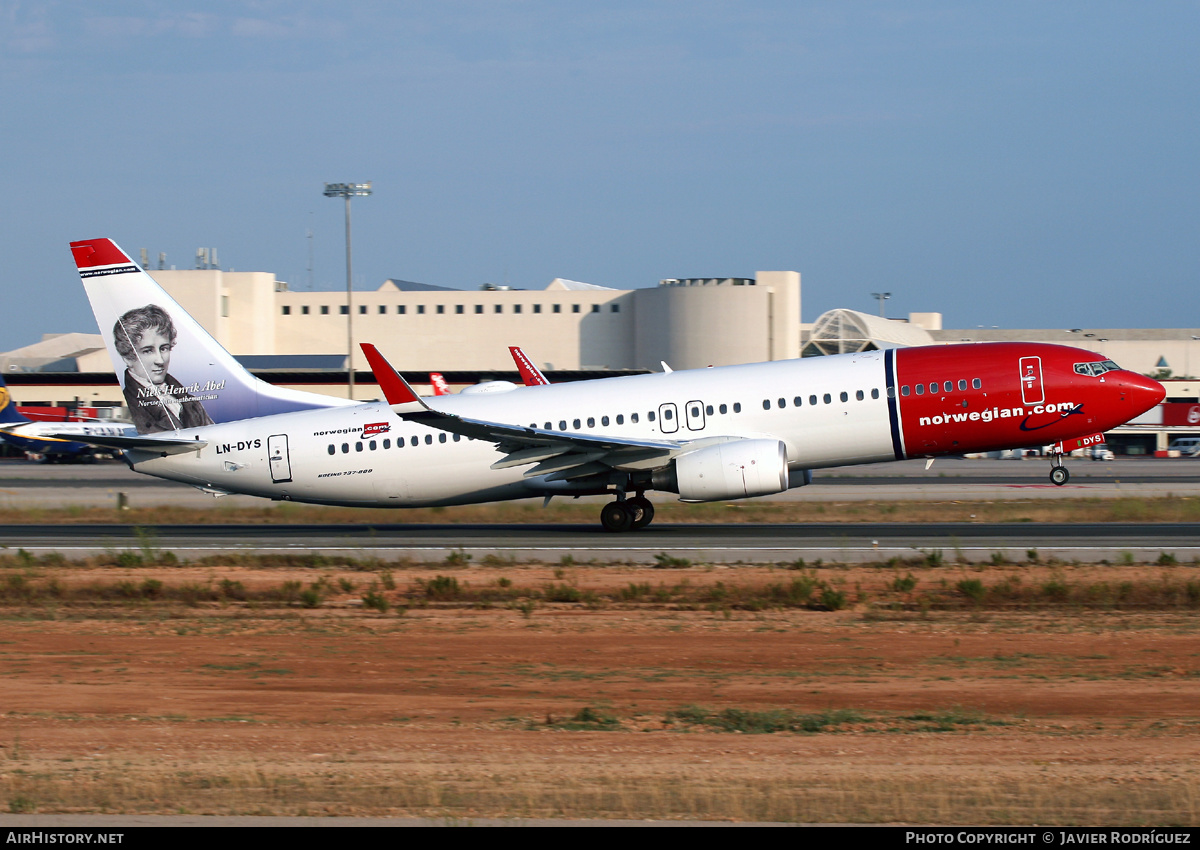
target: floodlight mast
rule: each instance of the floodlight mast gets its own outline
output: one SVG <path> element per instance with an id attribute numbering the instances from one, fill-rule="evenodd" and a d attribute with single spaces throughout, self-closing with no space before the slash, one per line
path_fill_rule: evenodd
<path id="1" fill-rule="evenodd" d="M 885 301 L 890 299 L 892 293 L 888 292 L 877 292 L 872 294 L 873 297 L 879 300 L 879 314 L 881 317 L 885 317 L 885 312 L 884 305 Z"/>
<path id="2" fill-rule="evenodd" d="M 348 398 L 354 399 L 354 368 L 353 364 L 354 354 L 352 283 L 351 198 L 355 196 L 369 196 L 373 193 L 371 181 L 364 183 L 324 183 L 324 193 L 325 197 L 342 197 L 345 201 L 347 292 L 347 344 Z"/>

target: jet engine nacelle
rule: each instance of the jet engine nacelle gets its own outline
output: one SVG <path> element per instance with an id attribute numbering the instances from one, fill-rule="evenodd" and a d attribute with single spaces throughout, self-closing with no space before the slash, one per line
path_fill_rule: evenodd
<path id="1" fill-rule="evenodd" d="M 719 443 L 678 457 L 668 469 L 654 475 L 654 486 L 658 489 L 678 493 L 683 501 L 700 502 L 774 494 L 788 489 L 789 479 L 786 448 L 783 442 L 770 439 L 748 439 Z"/>

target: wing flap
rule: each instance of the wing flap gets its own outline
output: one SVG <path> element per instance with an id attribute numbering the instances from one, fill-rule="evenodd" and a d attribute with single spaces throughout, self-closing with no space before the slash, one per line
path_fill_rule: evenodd
<path id="1" fill-rule="evenodd" d="M 504 469 L 526 464 L 539 462 L 565 454 L 571 450 L 571 446 L 566 444 L 550 445 L 516 450 L 510 453 L 503 459 L 492 464 L 490 468 L 494 470 Z"/>
<path id="2" fill-rule="evenodd" d="M 542 461 L 524 472 L 524 477 L 529 478 L 554 473 L 588 464 L 606 457 L 607 453 L 603 451 L 595 451 L 593 452 L 572 452 L 568 454 L 564 454 Z"/>
<path id="3" fill-rule="evenodd" d="M 562 470 L 545 476 L 545 480 L 549 482 L 579 478 L 610 472 L 611 468 L 608 464 L 596 461 Z"/>

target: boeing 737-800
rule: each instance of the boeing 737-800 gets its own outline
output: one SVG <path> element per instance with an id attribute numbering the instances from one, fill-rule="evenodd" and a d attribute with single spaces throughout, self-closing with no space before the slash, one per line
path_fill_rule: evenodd
<path id="1" fill-rule="evenodd" d="M 252 377 L 110 239 L 95 239 L 70 244 L 80 275 L 113 359 L 139 433 L 136 437 L 95 438 L 97 444 L 122 448 L 133 470 L 212 491 L 333 505 L 405 507 L 453 505 L 542 496 L 612 494 L 600 520 L 612 532 L 644 527 L 654 516 L 646 491 L 668 491 L 691 503 L 775 494 L 810 482 L 812 469 L 1047 444 L 1083 445 L 1159 403 L 1166 393 L 1160 384 L 1087 350 L 1047 344 L 1001 343 L 921 347 L 622 377 L 420 398 L 371 345 L 363 346 L 387 402 L 358 403 L 273 387 Z M 1056 455 L 1051 474 L 1055 483 L 1065 483 L 1068 472 Z"/>

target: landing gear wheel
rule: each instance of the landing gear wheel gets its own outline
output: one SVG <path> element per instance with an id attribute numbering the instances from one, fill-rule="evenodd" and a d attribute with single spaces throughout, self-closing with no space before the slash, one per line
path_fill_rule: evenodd
<path id="1" fill-rule="evenodd" d="M 636 515 L 631 526 L 634 530 L 643 528 L 650 524 L 654 518 L 655 512 L 654 506 L 649 500 L 644 497 L 639 496 L 628 500 L 626 504 L 635 510 Z"/>
<path id="2" fill-rule="evenodd" d="M 1057 486 L 1061 486 L 1067 483 L 1070 477 L 1068 469 L 1062 466 L 1056 466 L 1051 469 L 1050 476 L 1051 481 Z"/>
<path id="3" fill-rule="evenodd" d="M 607 532 L 626 532 L 632 528 L 635 518 L 634 512 L 628 509 L 625 502 L 615 501 L 604 506 L 600 517 L 602 525 Z"/>

